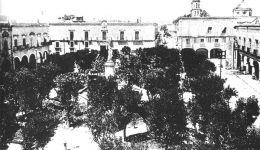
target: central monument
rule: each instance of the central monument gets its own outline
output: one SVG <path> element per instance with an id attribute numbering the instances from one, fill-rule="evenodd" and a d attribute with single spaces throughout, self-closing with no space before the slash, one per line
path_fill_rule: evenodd
<path id="1" fill-rule="evenodd" d="M 111 48 L 111 41 L 109 42 L 108 57 L 106 63 L 104 64 L 105 66 L 105 77 L 108 78 L 110 76 L 114 76 L 114 71 L 115 73 L 114 68 L 115 65 L 112 59 L 113 55 L 113 50 Z"/>

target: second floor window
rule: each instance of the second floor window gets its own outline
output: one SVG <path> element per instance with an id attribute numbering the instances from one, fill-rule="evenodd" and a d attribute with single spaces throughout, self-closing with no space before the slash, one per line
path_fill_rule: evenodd
<path id="1" fill-rule="evenodd" d="M 186 39 L 186 44 L 190 44 L 190 39 Z"/>
<path id="2" fill-rule="evenodd" d="M 207 33 L 210 34 L 211 34 L 212 30 L 212 27 L 208 27 Z"/>
<path id="3" fill-rule="evenodd" d="M 256 45 L 258 48 L 259 44 L 259 41 L 257 40 L 255 40 Z"/>
<path id="4" fill-rule="evenodd" d="M 85 31 L 85 40 L 87 41 L 89 38 L 88 31 Z"/>
<path id="5" fill-rule="evenodd" d="M 73 40 L 74 38 L 74 32 L 72 31 L 70 31 L 70 40 Z"/>
<path id="6" fill-rule="evenodd" d="M 60 47 L 59 44 L 59 42 L 56 42 L 56 47 Z"/>
<path id="7" fill-rule="evenodd" d="M 102 34 L 102 40 L 106 40 L 106 31 L 103 31 Z"/>
<path id="8" fill-rule="evenodd" d="M 88 42 L 85 42 L 85 48 L 88 48 Z"/>
<path id="9" fill-rule="evenodd" d="M 215 39 L 215 43 L 218 43 L 219 41 L 219 39 Z"/>
<path id="10" fill-rule="evenodd" d="M 139 40 L 139 31 L 135 31 L 135 40 Z"/>
<path id="11" fill-rule="evenodd" d="M 23 38 L 23 46 L 26 46 L 26 40 L 27 39 Z"/>
<path id="12" fill-rule="evenodd" d="M 71 42 L 70 44 L 70 48 L 71 46 L 73 49 L 74 45 L 74 42 Z"/>
<path id="13" fill-rule="evenodd" d="M 18 46 L 18 42 L 16 38 L 14 41 L 14 46 L 17 47 Z"/>
<path id="14" fill-rule="evenodd" d="M 204 39 L 200 39 L 200 42 L 203 43 L 204 43 Z"/>
<path id="15" fill-rule="evenodd" d="M 122 31 L 120 31 L 120 40 L 124 40 L 124 32 Z"/>

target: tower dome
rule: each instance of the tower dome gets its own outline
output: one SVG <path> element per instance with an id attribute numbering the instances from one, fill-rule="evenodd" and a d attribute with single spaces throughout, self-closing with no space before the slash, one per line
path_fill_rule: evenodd
<path id="1" fill-rule="evenodd" d="M 234 8 L 233 11 L 233 16 L 252 16 L 252 9 L 248 4 L 248 3 L 244 1 L 246 0 L 241 0 L 243 1 L 241 3 L 237 5 L 238 6 Z"/>

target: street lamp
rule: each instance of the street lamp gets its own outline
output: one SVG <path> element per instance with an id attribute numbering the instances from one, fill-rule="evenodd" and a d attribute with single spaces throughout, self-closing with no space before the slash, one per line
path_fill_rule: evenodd
<path id="1" fill-rule="evenodd" d="M 216 57 L 220 59 L 220 77 L 221 79 L 222 67 L 222 59 L 226 59 L 226 51 L 225 51 L 219 50 L 221 51 L 217 51 L 216 55 L 218 56 Z"/>

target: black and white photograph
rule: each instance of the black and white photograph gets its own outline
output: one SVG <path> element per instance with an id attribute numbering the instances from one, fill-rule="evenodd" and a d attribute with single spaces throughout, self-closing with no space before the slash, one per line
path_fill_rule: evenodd
<path id="1" fill-rule="evenodd" d="M 0 150 L 260 150 L 260 4 L 259 0 L 75 0 L 0 0 Z"/>

